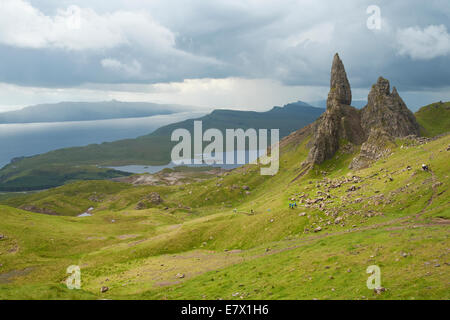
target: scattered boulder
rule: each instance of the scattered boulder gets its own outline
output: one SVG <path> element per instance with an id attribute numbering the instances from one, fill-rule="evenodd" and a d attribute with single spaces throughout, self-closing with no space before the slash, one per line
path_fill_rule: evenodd
<path id="1" fill-rule="evenodd" d="M 347 188 L 347 192 L 352 192 L 360 189 L 361 188 L 354 185 L 352 185 L 348 190 Z"/>
<path id="2" fill-rule="evenodd" d="M 380 294 L 386 291 L 387 290 L 383 287 L 378 287 L 380 288 L 375 288 L 374 291 L 376 294 Z"/>
<path id="3" fill-rule="evenodd" d="M 243 186 L 242 189 L 246 191 L 250 190 L 250 187 L 246 186 Z"/>
<path id="4" fill-rule="evenodd" d="M 152 203 L 157 205 L 163 202 L 163 201 L 160 195 L 156 192 L 153 192 L 149 194 L 148 198 L 150 201 Z"/>
<path id="5" fill-rule="evenodd" d="M 144 201 L 139 201 L 137 204 L 135 209 L 138 210 L 143 210 L 148 208 L 148 203 L 147 203 Z"/>
<path id="6" fill-rule="evenodd" d="M 104 293 L 108 291 L 110 289 L 106 286 L 102 286 L 100 290 L 101 293 Z"/>
<path id="7" fill-rule="evenodd" d="M 158 205 L 164 202 L 159 193 L 155 192 L 151 192 L 151 193 L 147 195 L 137 203 L 136 210 L 142 210 L 147 209 L 153 206 Z"/>
<path id="8" fill-rule="evenodd" d="M 316 228 L 314 230 L 315 233 L 322 231 L 322 229 L 320 226 Z"/>
<path id="9" fill-rule="evenodd" d="M 89 200 L 93 202 L 99 203 L 104 201 L 104 195 L 100 195 L 95 192 L 93 194 L 88 197 L 88 201 Z"/>
<path id="10" fill-rule="evenodd" d="M 337 217 L 334 222 L 335 224 L 339 224 L 343 222 L 343 217 Z"/>
<path id="11" fill-rule="evenodd" d="M 181 273 L 177 273 L 179 274 L 176 274 L 176 278 L 182 279 L 185 278 L 185 274 Z"/>

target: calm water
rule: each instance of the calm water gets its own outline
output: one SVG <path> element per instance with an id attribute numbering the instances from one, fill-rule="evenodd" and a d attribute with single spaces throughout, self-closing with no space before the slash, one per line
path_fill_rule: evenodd
<path id="1" fill-rule="evenodd" d="M 170 163 L 166 165 L 156 166 L 147 165 L 149 166 L 137 165 L 118 166 L 112 167 L 106 167 L 108 168 L 115 169 L 120 171 L 138 174 L 147 173 L 156 173 L 166 168 L 173 168 L 180 165 Z M 208 165 L 214 167 L 220 167 L 226 169 L 233 169 L 243 165 L 244 164 L 237 164 L 237 158 L 240 153 L 245 153 L 245 163 L 249 163 L 255 161 L 258 157 L 258 152 L 255 150 L 238 151 L 230 153 L 234 154 L 235 164 L 220 164 Z M 207 164 L 197 165 L 192 164 L 190 165 L 184 165 L 182 166 L 195 167 L 202 167 L 207 166 Z M 222 159 L 226 159 L 226 157 L 229 152 L 222 152 Z M 265 150 L 263 151 L 259 150 L 259 156 L 265 155 Z M 208 159 L 208 155 L 204 155 L 202 159 Z"/>
<path id="2" fill-rule="evenodd" d="M 202 116 L 206 113 L 194 112 L 184 112 L 175 114 L 154 116 L 150 117 L 104 120 L 68 122 L 44 123 L 16 124 L 0 124 L 0 168 L 9 163 L 12 158 L 17 157 L 34 155 L 65 147 L 80 146 L 96 143 L 108 142 L 122 139 L 133 138 L 150 133 L 160 127 L 172 123 Z"/>

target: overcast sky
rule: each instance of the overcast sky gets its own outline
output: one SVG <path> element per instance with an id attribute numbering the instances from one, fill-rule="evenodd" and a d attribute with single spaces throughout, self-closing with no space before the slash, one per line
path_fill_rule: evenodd
<path id="1" fill-rule="evenodd" d="M 450 100 L 450 0 L 424 1 L 420 0 L 374 1 L 348 0 L 344 1 L 290 0 L 17 0 L 0 0 L 0 111 L 10 110 L 33 104 L 66 101 L 94 101 L 114 99 L 125 101 L 142 101 L 185 104 L 211 108 L 233 108 L 263 110 L 297 100 L 312 101 L 325 99 L 328 91 L 331 62 L 335 52 L 339 52 L 347 71 L 355 99 L 366 99 L 370 87 L 380 75 L 389 79 L 412 109 L 438 100 Z M 373 29 L 376 13 L 366 9 L 374 4 L 380 9 L 381 21 L 379 29 Z"/>

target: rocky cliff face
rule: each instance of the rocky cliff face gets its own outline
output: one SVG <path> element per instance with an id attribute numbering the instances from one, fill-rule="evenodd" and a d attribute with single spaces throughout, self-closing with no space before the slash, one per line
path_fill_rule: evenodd
<path id="1" fill-rule="evenodd" d="M 328 95 L 327 108 L 329 108 L 337 104 L 351 105 L 352 100 L 352 96 L 351 89 L 344 66 L 338 54 L 336 53 L 333 60 L 331 72 L 330 87 L 330 91 Z"/>
<path id="2" fill-rule="evenodd" d="M 351 90 L 344 66 L 337 53 L 333 61 L 331 72 L 330 91 L 328 96 L 326 112 L 314 123 L 313 128 L 314 136 L 310 145 L 311 149 L 308 158 L 308 162 L 315 163 L 321 163 L 327 159 L 331 158 L 339 148 L 340 141 L 344 140 L 356 144 L 360 144 L 366 140 L 366 135 L 361 126 L 360 112 L 355 108 L 350 106 L 352 98 Z"/>
<path id="3" fill-rule="evenodd" d="M 394 87 L 391 94 L 389 81 L 380 77 L 369 94 L 367 106 L 360 110 L 350 106 L 352 99 L 351 88 L 342 62 L 337 53 L 333 60 L 331 72 L 330 90 L 327 102 L 327 110 L 313 125 L 313 138 L 310 144 L 310 150 L 307 162 L 319 164 L 333 156 L 339 148 L 341 142 L 350 143 L 356 145 L 362 145 L 360 155 L 354 159 L 351 167 L 355 169 L 362 168 L 386 154 L 387 146 L 392 146 L 393 138 L 419 134 L 419 127 L 413 114 L 406 106 Z"/>
<path id="4" fill-rule="evenodd" d="M 419 135 L 419 126 L 412 112 L 407 108 L 405 103 L 399 95 L 395 87 L 394 88 L 391 94 L 389 81 L 381 77 L 380 77 L 375 85 L 373 85 L 368 97 L 368 105 L 361 110 L 361 124 L 367 134 L 370 134 L 371 129 L 381 129 L 385 131 L 393 137 L 403 137 L 411 135 Z"/>
<path id="5" fill-rule="evenodd" d="M 366 142 L 362 144 L 359 155 L 355 157 L 349 167 L 356 170 L 368 167 L 372 162 L 380 159 L 390 154 L 395 145 L 394 138 L 385 131 L 381 129 L 372 129 Z"/>
<path id="6" fill-rule="evenodd" d="M 334 104 L 313 124 L 313 139 L 310 145 L 311 149 L 308 157 L 308 161 L 314 163 L 321 163 L 327 159 L 331 158 L 339 148 L 340 142 L 345 140 L 354 144 L 360 144 L 365 141 L 365 134 L 360 124 L 360 115 L 357 109 L 350 106 L 338 104 Z"/>

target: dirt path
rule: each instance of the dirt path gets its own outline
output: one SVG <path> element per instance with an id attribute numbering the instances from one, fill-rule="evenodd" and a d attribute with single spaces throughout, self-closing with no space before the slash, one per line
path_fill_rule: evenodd
<path id="1" fill-rule="evenodd" d="M 13 282 L 15 278 L 27 275 L 28 274 L 33 270 L 33 267 L 31 267 L 21 270 L 12 270 L 8 272 L 0 274 L 0 284 L 7 284 Z"/>
<path id="2" fill-rule="evenodd" d="M 307 245 L 314 241 L 330 237 L 343 235 L 349 233 L 362 232 L 379 228 L 385 226 L 385 227 L 405 219 L 406 218 L 412 218 L 410 216 L 400 219 L 396 219 L 386 223 L 378 224 L 362 228 L 356 228 L 338 232 L 331 233 L 327 233 L 303 239 L 288 240 L 286 241 L 290 241 L 303 242 L 303 243 L 293 246 L 268 251 L 262 254 L 256 255 L 251 257 L 245 260 L 247 261 L 266 256 L 280 253 L 296 249 Z M 418 224 L 410 223 L 384 229 L 387 231 L 402 230 L 410 228 L 426 228 L 445 225 L 450 225 L 450 220 L 442 219 L 435 219 L 432 223 Z"/>
<path id="3" fill-rule="evenodd" d="M 420 217 L 426 210 L 429 206 L 431 206 L 434 200 L 438 195 L 437 192 L 437 188 L 436 184 L 439 182 L 435 174 L 431 169 L 430 171 L 432 175 L 432 190 L 433 192 L 430 198 L 425 206 L 416 216 L 416 217 Z"/>

